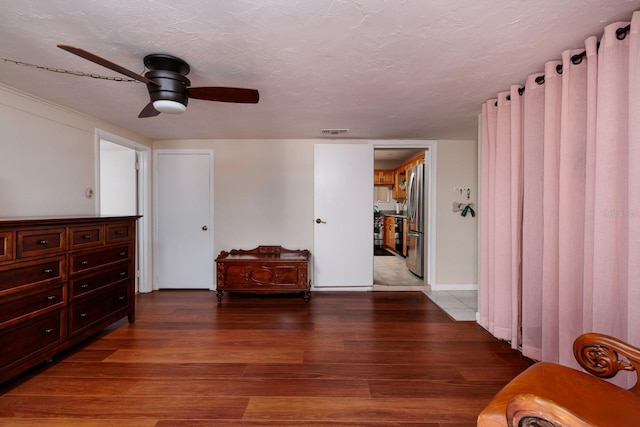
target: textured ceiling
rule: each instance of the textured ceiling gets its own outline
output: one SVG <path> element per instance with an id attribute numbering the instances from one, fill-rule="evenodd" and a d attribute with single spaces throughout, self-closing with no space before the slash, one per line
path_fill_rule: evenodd
<path id="1" fill-rule="evenodd" d="M 59 43 L 80 47 L 142 74 L 142 58 L 149 53 L 168 53 L 186 60 L 191 66 L 190 80 L 193 86 L 233 86 L 259 89 L 261 97 L 259 104 L 235 104 L 190 100 L 186 114 L 137 119 L 138 112 L 149 102 L 144 84 L 108 81 L 50 72 L 0 61 L 1 83 L 125 128 L 152 139 L 197 138 L 319 138 L 323 128 L 350 129 L 341 137 L 376 139 L 476 139 L 476 119 L 482 102 L 514 84 L 523 82 L 528 74 L 543 70 L 544 62 L 559 58 L 562 49 L 579 48 L 586 37 L 600 34 L 607 23 L 629 20 L 633 11 L 640 8 L 640 0 L 223 0 L 183 0 L 179 2 L 164 0 L 21 0 L 4 3 L 0 11 L 0 57 L 23 62 L 109 76 L 118 74 L 56 48 Z"/>

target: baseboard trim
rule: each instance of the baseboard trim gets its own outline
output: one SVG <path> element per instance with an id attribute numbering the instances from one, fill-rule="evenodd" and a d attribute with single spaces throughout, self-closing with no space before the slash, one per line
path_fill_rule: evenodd
<path id="1" fill-rule="evenodd" d="M 478 291 L 478 284 L 434 284 L 430 286 L 432 291 Z"/>
<path id="2" fill-rule="evenodd" d="M 373 286 L 336 286 L 316 287 L 312 286 L 310 291 L 316 291 L 320 292 L 325 291 L 360 291 L 365 292 L 373 290 Z"/>

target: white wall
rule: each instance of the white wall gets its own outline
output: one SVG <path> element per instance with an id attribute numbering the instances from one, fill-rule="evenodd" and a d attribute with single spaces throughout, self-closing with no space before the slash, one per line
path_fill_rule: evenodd
<path id="1" fill-rule="evenodd" d="M 477 151 L 477 141 L 472 140 L 466 141 L 438 141 L 437 178 L 437 201 L 436 224 L 437 228 L 436 283 L 439 289 L 476 289 L 478 281 L 477 261 L 478 253 L 478 221 L 477 202 L 478 198 L 477 169 L 478 162 Z M 467 187 L 471 189 L 470 201 L 474 203 L 476 218 L 469 215 L 463 217 L 458 213 L 452 211 L 452 202 L 466 202 L 466 195 L 461 196 L 458 192 L 454 191 L 454 187 Z"/>
<path id="2" fill-rule="evenodd" d="M 291 249 L 313 249 L 313 211 L 314 207 L 313 182 L 313 140 L 180 140 L 176 141 L 155 141 L 154 149 L 182 148 L 186 149 L 205 148 L 214 150 L 214 219 L 215 253 L 236 248 L 250 249 L 260 245 L 279 245 Z"/>
<path id="3" fill-rule="evenodd" d="M 49 103 L 0 85 L 0 217 L 93 214 L 98 210 L 94 199 L 86 198 L 86 189 L 96 187 L 95 152 L 95 128 L 101 128 L 126 137 L 142 144 L 150 145 L 150 141 L 124 130 L 81 114 Z"/>
<path id="4" fill-rule="evenodd" d="M 261 244 L 277 244 L 293 249 L 313 249 L 313 144 L 331 142 L 326 140 L 176 140 L 154 142 L 154 148 L 206 148 L 214 150 L 214 198 L 214 226 L 216 253 L 234 248 L 250 249 Z M 451 211 L 451 203 L 455 200 L 454 186 L 472 187 L 472 201 L 477 205 L 477 141 L 438 141 L 436 226 L 437 230 L 436 273 L 435 287 L 442 289 L 474 289 L 477 285 L 477 218 L 463 218 Z"/>

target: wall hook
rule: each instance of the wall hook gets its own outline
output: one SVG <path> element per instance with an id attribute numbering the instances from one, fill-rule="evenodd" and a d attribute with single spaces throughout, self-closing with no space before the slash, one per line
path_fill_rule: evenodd
<path id="1" fill-rule="evenodd" d="M 461 212 L 461 216 L 466 217 L 467 214 L 471 214 L 472 217 L 475 217 L 475 210 L 473 209 L 473 205 L 475 205 L 471 202 L 467 203 L 453 202 L 452 206 L 452 210 L 454 213 Z"/>

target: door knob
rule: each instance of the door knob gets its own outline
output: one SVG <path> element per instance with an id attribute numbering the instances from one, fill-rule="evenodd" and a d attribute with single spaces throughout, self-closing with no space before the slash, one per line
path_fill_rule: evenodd
<path id="1" fill-rule="evenodd" d="M 208 230 L 208 228 L 205 224 L 203 227 L 202 225 L 202 230 L 204 231 Z"/>
<path id="2" fill-rule="evenodd" d="M 319 218 L 318 218 L 314 221 L 318 224 L 322 224 L 320 223 L 324 224 L 327 222 L 325 221 L 324 221 Z"/>

